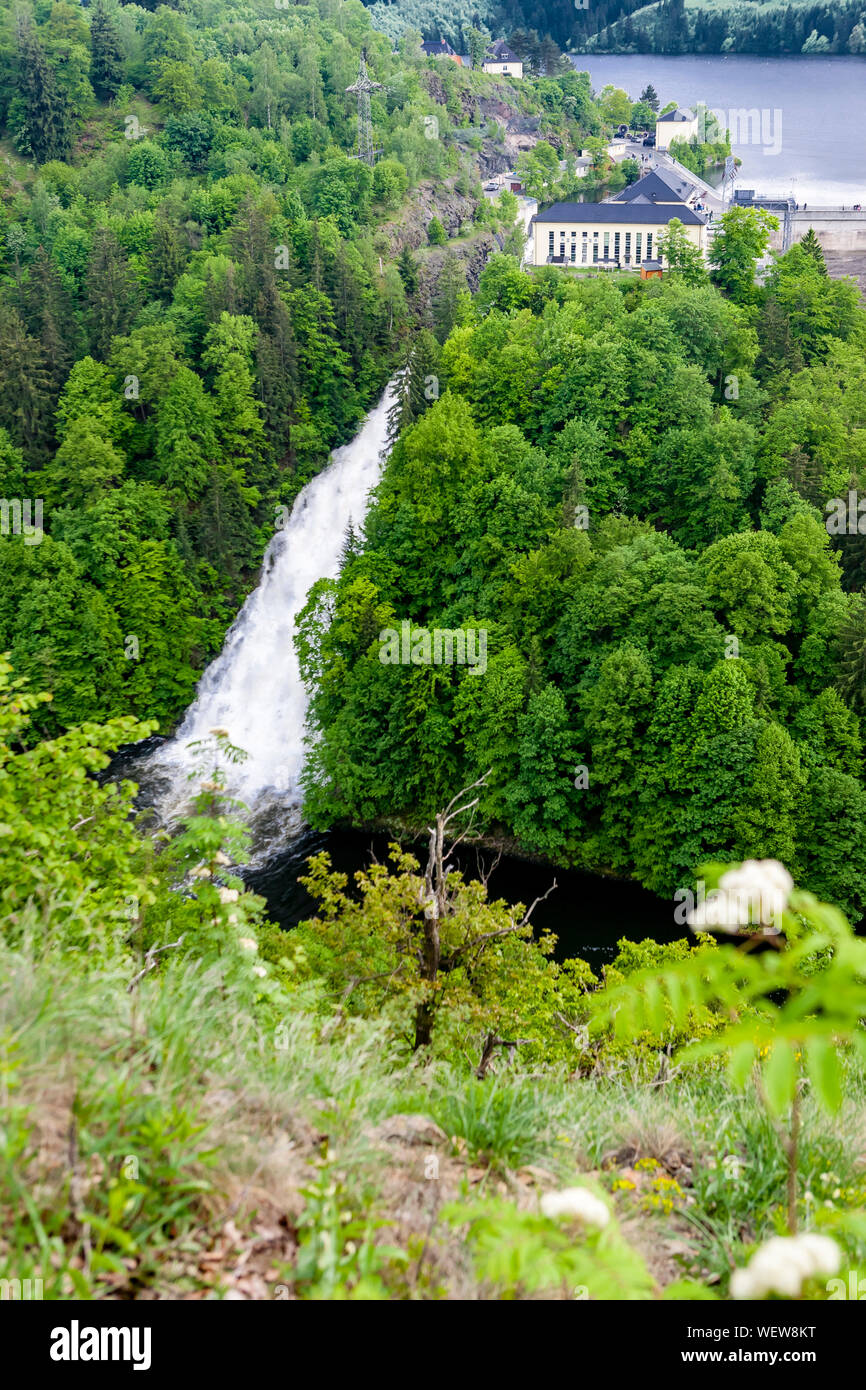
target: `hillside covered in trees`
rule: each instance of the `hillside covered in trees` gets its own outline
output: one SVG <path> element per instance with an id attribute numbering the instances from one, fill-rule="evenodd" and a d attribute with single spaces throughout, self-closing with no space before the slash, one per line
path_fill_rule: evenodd
<path id="1" fill-rule="evenodd" d="M 856 498 L 866 472 L 866 317 L 854 284 L 830 278 L 814 235 L 766 265 L 767 214 L 740 207 L 718 219 L 711 271 L 673 220 L 664 279 L 523 265 L 517 198 L 481 184 L 515 165 L 541 197 L 602 195 L 638 172 L 610 166 L 605 136 L 644 106 L 564 65 L 555 42 L 527 36 L 533 61 L 521 84 L 422 56 L 419 27 L 386 37 L 358 0 L 184 0 L 183 7 L 39 0 L 0 9 L 0 1302 L 31 1300 L 62 1360 L 98 1339 L 83 1320 L 109 1318 L 115 1350 L 132 1326 L 156 1327 L 152 1300 L 196 1301 L 209 1338 L 162 1317 L 154 1368 L 225 1372 L 230 1346 L 250 1351 L 223 1301 L 588 1301 L 641 1303 L 685 1337 L 692 1301 L 733 1303 L 718 1326 L 744 1323 L 747 1302 L 791 1300 L 795 1321 L 818 1324 L 817 1303 L 859 1297 L 866 1250 L 866 943 L 851 925 L 866 909 L 866 557 Z M 344 536 L 339 574 L 311 588 L 295 643 L 310 695 L 305 813 L 313 827 L 388 827 L 394 842 L 351 875 L 303 837 L 286 847 L 312 906 L 296 927 L 281 931 L 252 885 L 250 816 L 231 780 L 245 754 L 221 722 L 191 747 L 183 798 L 161 824 L 113 755 L 173 728 L 258 574 L 267 541 L 389 382 L 389 455 L 365 523 Z M 562 957 L 535 908 L 496 896 L 489 860 L 461 869 L 454 853 L 485 841 L 550 868 L 570 866 L 692 901 L 677 942 L 652 940 L 638 912 L 599 958 Z M 371 160 L 358 156 L 355 85 L 363 50 L 371 80 Z M 478 637 L 473 664 L 431 660 L 430 629 Z M 287 1322 L 278 1316 L 257 1328 L 255 1350 L 283 1355 Z M 577 889 L 564 908 L 583 927 L 587 904 Z M 586 147 L 592 166 L 581 183 L 573 156 Z M 622 7 L 595 6 L 584 32 Z M 836 1320 L 821 1353 L 845 1345 Z"/>
<path id="2" fill-rule="evenodd" d="M 818 247 L 796 246 L 777 261 L 762 291 L 751 285 L 761 215 L 733 210 L 715 244 L 719 264 L 713 285 L 698 260 L 656 287 L 574 280 L 550 268 L 526 277 L 508 257 L 494 257 L 438 361 L 440 396 L 399 438 L 367 521 L 365 549 L 346 565 L 337 586 L 324 581 L 308 612 L 309 669 L 320 674 L 312 711 L 318 734 L 308 771 L 310 812 L 318 823 L 401 819 L 420 828 L 453 785 L 468 784 L 489 770 L 479 811 L 492 834 L 558 863 L 630 875 L 667 896 L 707 859 L 770 856 L 791 864 L 808 886 L 860 917 L 866 907 L 866 795 L 862 759 L 864 609 L 862 537 L 828 535 L 824 503 L 863 485 L 864 313 L 855 284 L 828 278 Z M 378 633 L 406 622 L 419 627 L 487 631 L 484 679 L 466 667 L 382 664 Z"/>
<path id="3" fill-rule="evenodd" d="M 0 649 L 10 649 L 16 668 L 55 696 L 36 724 L 48 733 L 78 721 L 131 712 L 169 727 L 188 703 L 198 676 L 253 581 L 262 552 L 301 485 L 351 433 L 398 360 L 411 326 L 435 321 L 432 305 L 444 255 L 454 294 L 464 285 L 474 246 L 503 245 L 514 219 L 480 196 L 479 153 L 507 168 L 502 117 L 532 109 L 548 131 L 568 129 L 560 89 L 551 81 L 547 97 L 457 69 L 437 74 L 414 45 L 405 59 L 369 23 L 363 5 L 334 0 L 282 9 L 263 3 L 143 7 L 98 2 L 86 9 L 60 1 L 34 10 L 5 6 L 0 31 L 0 244 L 0 492 L 6 499 L 40 499 L 42 539 L 8 533 L 0 545 Z M 357 101 L 344 90 L 354 82 L 363 45 L 374 77 L 373 124 L 383 154 L 373 169 L 355 158 Z M 452 256 L 427 245 L 456 236 Z"/>
<path id="4" fill-rule="evenodd" d="M 861 0 L 842 0 L 832 5 L 814 0 L 654 0 L 595 0 L 584 6 L 568 0 L 458 0 L 452 5 L 440 0 L 371 0 L 370 9 L 374 25 L 396 38 L 407 25 L 422 30 L 426 38 L 444 37 L 468 53 L 467 31 L 481 22 L 495 36 L 506 36 L 519 53 L 532 53 L 533 45 L 525 46 L 527 31 L 572 53 L 652 53 L 847 54 L 866 54 L 866 11 Z"/>

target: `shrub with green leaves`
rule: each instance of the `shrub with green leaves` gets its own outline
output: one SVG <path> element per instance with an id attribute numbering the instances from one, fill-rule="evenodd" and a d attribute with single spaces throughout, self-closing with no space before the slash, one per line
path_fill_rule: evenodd
<path id="1" fill-rule="evenodd" d="M 751 862 L 738 870 L 714 863 L 701 870 L 714 896 L 714 909 L 705 916 L 738 941 L 714 951 L 696 952 L 664 969 L 650 966 L 594 997 L 592 1030 L 610 1028 L 623 1040 L 643 1031 L 661 1039 L 670 1025 L 684 1028 L 691 1008 L 721 1010 L 728 1020 L 710 1037 L 681 1047 L 678 1058 L 685 1064 L 724 1056 L 730 1082 L 740 1090 L 753 1078 L 770 1118 L 787 1122 L 780 1136 L 788 1161 L 788 1225 L 793 1232 L 797 1227 L 797 1170 L 801 1096 L 806 1085 L 828 1115 L 841 1108 L 847 1051 L 866 1060 L 866 941 L 856 936 L 840 910 L 799 889 L 777 887 L 791 878 L 774 861 Z M 745 899 L 729 885 L 749 875 L 754 886 Z M 766 911 L 768 899 L 774 899 L 772 914 Z"/>

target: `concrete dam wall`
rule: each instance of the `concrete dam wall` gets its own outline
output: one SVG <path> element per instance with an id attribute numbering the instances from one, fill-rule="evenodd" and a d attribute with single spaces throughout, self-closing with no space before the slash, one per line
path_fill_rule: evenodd
<path id="1" fill-rule="evenodd" d="M 782 252 L 798 241 L 812 228 L 819 240 L 824 251 L 832 255 L 847 257 L 866 256 L 866 211 L 826 208 L 792 210 L 768 201 L 764 205 L 779 218 L 779 228 L 771 235 L 771 247 Z"/>

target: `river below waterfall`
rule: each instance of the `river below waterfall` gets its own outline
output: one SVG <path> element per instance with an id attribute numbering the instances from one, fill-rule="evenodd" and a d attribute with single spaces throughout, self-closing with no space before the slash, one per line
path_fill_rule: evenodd
<path id="1" fill-rule="evenodd" d="M 603 877 L 503 856 L 488 878 L 489 897 L 526 905 L 548 893 L 554 880 L 558 886 L 535 908 L 531 919 L 536 932 L 547 929 L 557 934 L 556 960 L 580 955 L 597 971 L 615 958 L 618 939 L 643 940 L 646 936 L 665 943 L 690 935 L 687 927 L 674 923 L 674 903 L 661 899 L 631 881 Z M 310 855 L 327 849 L 334 868 L 350 876 L 371 863 L 371 852 L 382 863 L 387 859 L 388 839 L 387 835 L 335 830 L 321 835 L 308 829 L 266 864 L 243 874 L 248 886 L 267 900 L 270 917 L 286 929 L 315 914 L 316 904 L 298 880 Z M 469 877 L 478 877 L 479 863 L 487 871 L 493 858 L 491 852 L 460 848 L 456 856 L 457 866 Z M 426 861 L 427 845 L 421 842 L 411 848 L 423 866 Z"/>

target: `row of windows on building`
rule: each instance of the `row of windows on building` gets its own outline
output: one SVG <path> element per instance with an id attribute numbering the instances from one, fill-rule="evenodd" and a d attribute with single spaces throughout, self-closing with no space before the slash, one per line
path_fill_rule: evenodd
<path id="1" fill-rule="evenodd" d="M 643 259 L 642 250 L 643 233 L 625 233 L 604 231 L 602 243 L 599 231 L 592 232 L 592 240 L 586 230 L 582 232 L 580 263 L 614 260 L 629 265 L 633 263 L 639 265 Z M 571 230 L 568 253 L 566 249 L 566 231 L 560 231 L 558 256 L 563 261 L 567 258 L 573 263 L 577 263 L 577 231 Z M 645 258 L 651 260 L 653 252 L 653 232 L 646 232 Z M 555 233 L 552 229 L 549 233 L 548 255 L 552 259 L 556 256 L 555 245 Z M 632 261 L 632 250 L 634 250 L 634 261 Z M 622 237 L 625 244 L 621 247 Z M 611 238 L 614 243 L 611 250 Z"/>

